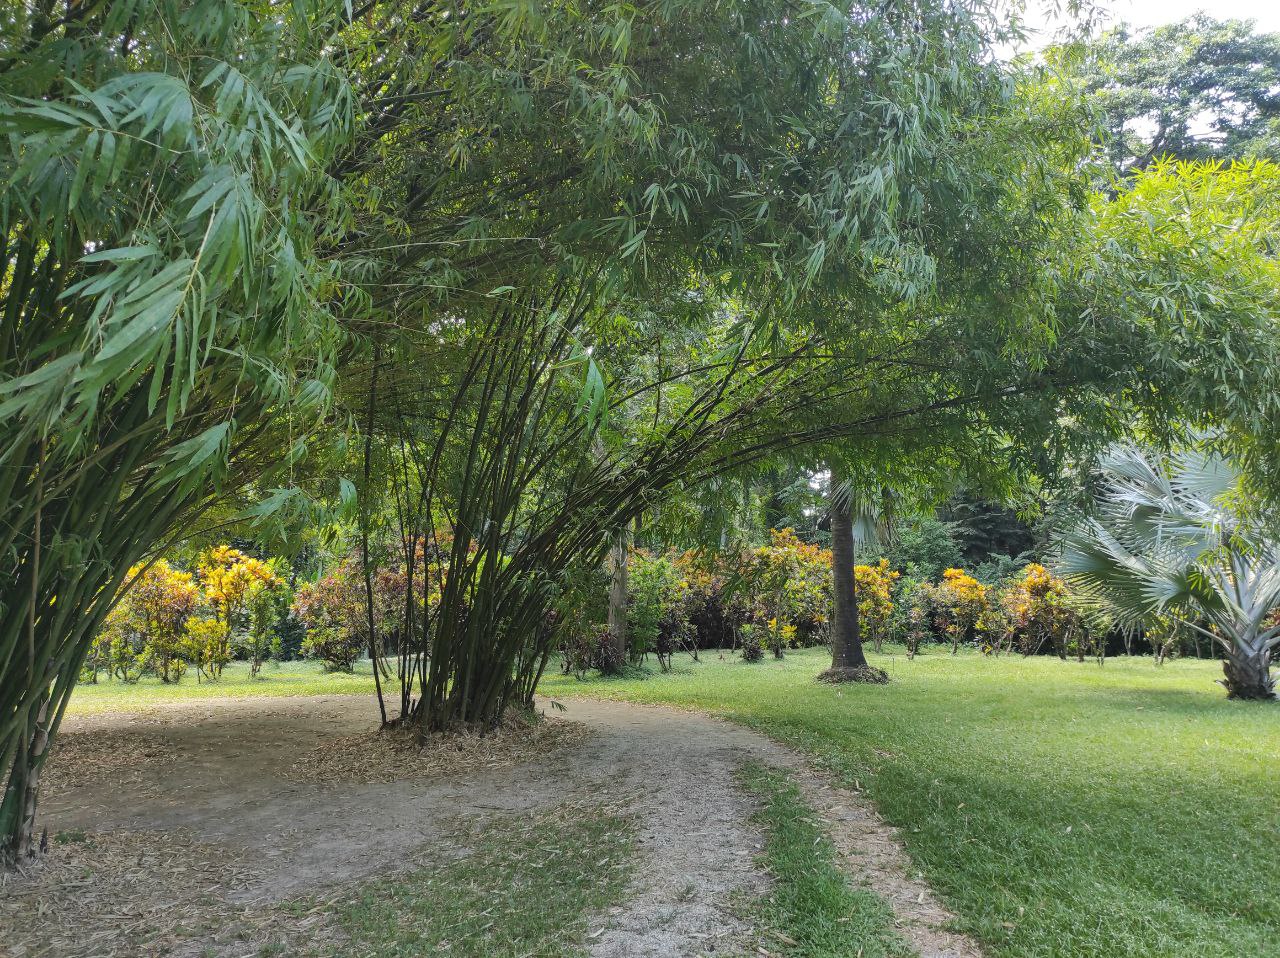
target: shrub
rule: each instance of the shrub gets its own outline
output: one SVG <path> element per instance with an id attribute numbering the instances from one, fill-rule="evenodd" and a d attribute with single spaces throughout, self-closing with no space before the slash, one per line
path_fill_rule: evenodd
<path id="1" fill-rule="evenodd" d="M 1009 587 L 1003 598 L 1010 624 L 1010 636 L 1016 641 L 1024 655 L 1036 654 L 1048 643 L 1061 658 L 1066 658 L 1070 641 L 1082 628 L 1081 617 L 1069 594 L 1066 583 L 1049 572 L 1043 565 L 1032 563 L 1027 565 L 1022 576 Z"/>
<path id="2" fill-rule="evenodd" d="M 304 656 L 321 660 L 324 671 L 350 673 L 354 671 L 354 664 L 365 649 L 363 641 L 357 636 L 343 629 L 322 626 L 308 630 L 302 645 Z"/>
<path id="3" fill-rule="evenodd" d="M 632 553 L 629 576 L 628 626 L 632 657 L 638 659 L 650 651 L 656 652 L 663 670 L 669 668 L 671 654 L 678 649 L 690 646 L 693 630 L 689 617 L 689 584 L 674 559 L 666 555 L 652 555 L 640 549 Z"/>
<path id="4" fill-rule="evenodd" d="M 251 587 L 245 601 L 245 626 L 237 633 L 234 647 L 250 664 L 250 677 L 257 676 L 264 661 L 279 654 L 279 638 L 274 628 L 289 605 L 287 582 L 279 575 L 281 563 L 277 560 L 269 560 L 266 564 L 271 573 L 271 578 L 259 578 Z"/>
<path id="5" fill-rule="evenodd" d="M 192 574 L 172 568 L 165 559 L 159 559 L 146 568 L 135 566 L 130 574 L 138 577 L 117 608 L 123 608 L 132 619 L 149 653 L 147 663 L 165 683 L 179 681 L 187 666 L 184 643 L 186 622 L 199 604 L 200 593 Z"/>
<path id="6" fill-rule="evenodd" d="M 888 635 L 893 612 L 892 589 L 901 574 L 889 568 L 888 560 L 883 558 L 875 565 L 855 565 L 855 578 L 860 627 L 864 635 L 869 636 L 877 652 L 881 651 L 883 639 Z"/>
<path id="7" fill-rule="evenodd" d="M 959 568 L 949 568 L 944 571 L 942 580 L 937 589 L 935 614 L 938 631 L 951 639 L 953 655 L 957 652 L 960 643 L 970 641 L 973 637 L 983 613 L 987 606 L 987 587 Z"/>
<path id="8" fill-rule="evenodd" d="M 305 584 L 296 591 L 292 606 L 294 613 L 308 630 L 301 646 L 304 656 L 321 659 L 326 671 L 352 672 L 355 662 L 366 645 L 363 635 L 356 626 L 358 619 L 353 586 L 343 565 L 314 582 Z"/>
<path id="9" fill-rule="evenodd" d="M 606 674 L 619 674 L 623 669 L 626 661 L 619 657 L 612 644 L 612 634 L 606 625 L 597 624 L 579 628 L 564 628 L 560 630 L 559 650 L 561 657 L 561 667 L 563 674 L 583 679 L 588 671 L 597 670 Z"/>
<path id="10" fill-rule="evenodd" d="M 755 663 L 764 659 L 764 646 L 762 640 L 763 627 L 755 624 L 749 624 L 743 627 L 741 639 L 741 655 L 744 662 Z"/>
<path id="11" fill-rule="evenodd" d="M 197 566 L 206 601 L 213 612 L 213 619 L 220 627 L 220 633 L 215 638 L 214 647 L 206 657 L 210 678 L 220 677 L 224 665 L 231 657 L 233 631 L 249 628 L 249 610 L 256 597 L 263 591 L 283 588 L 284 584 L 272 564 L 256 559 L 228 546 L 219 546 L 205 552 L 199 559 Z"/>
<path id="12" fill-rule="evenodd" d="M 684 603 L 685 617 L 691 630 L 690 641 L 694 648 L 708 648 L 735 645 L 741 628 L 751 615 L 743 577 L 743 562 L 741 556 L 690 550 L 676 557 L 675 562 L 686 584 Z"/>
<path id="13" fill-rule="evenodd" d="M 101 662 L 109 676 L 128 683 L 136 682 L 146 670 L 150 657 L 145 644 L 145 637 L 137 627 L 137 620 L 132 609 L 123 601 L 115 606 L 107 616 L 100 631 L 93 641 L 95 661 Z"/>
<path id="14" fill-rule="evenodd" d="M 830 551 L 800 540 L 790 528 L 770 531 L 770 543 L 753 550 L 746 562 L 743 574 L 744 584 L 751 598 L 752 617 L 758 622 L 776 621 L 795 627 L 788 644 L 795 646 L 821 644 L 825 639 L 831 611 L 830 576 L 831 560 Z"/>
<path id="15" fill-rule="evenodd" d="M 225 633 L 224 624 L 217 619 L 207 616 L 192 616 L 185 624 L 183 643 L 183 654 L 185 659 L 196 666 L 199 677 L 207 677 L 211 679 L 219 675 L 229 658 L 229 653 L 224 644 Z"/>
<path id="16" fill-rule="evenodd" d="M 918 652 L 921 645 L 932 640 L 931 611 L 921 593 L 922 589 L 931 588 L 928 583 L 908 581 L 899 592 L 899 607 L 901 611 L 895 619 L 896 630 L 905 645 L 908 658 L 912 659 Z"/>

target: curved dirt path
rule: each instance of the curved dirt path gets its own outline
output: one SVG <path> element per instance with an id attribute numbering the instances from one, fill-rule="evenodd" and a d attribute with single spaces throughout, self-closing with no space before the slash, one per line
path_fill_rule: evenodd
<path id="1" fill-rule="evenodd" d="M 228 907 L 260 907 L 301 895 L 318 895 L 362 877 L 393 871 L 423 851 L 453 847 L 447 840 L 511 813 L 535 813 L 575 801 L 630 808 L 638 821 L 636 881 L 624 904 L 593 920 L 588 940 L 593 958 L 675 958 L 755 952 L 755 938 L 733 906 L 768 890 L 768 880 L 755 861 L 763 841 L 750 822 L 754 800 L 739 787 L 735 773 L 748 760 L 788 769 L 824 820 L 848 873 L 886 897 L 896 913 L 900 932 L 926 958 L 977 958 L 974 944 L 944 930 L 950 916 L 912 874 L 897 839 L 861 795 L 837 788 L 797 755 L 762 735 L 701 714 L 611 701 L 570 700 L 561 716 L 587 728 L 566 745 L 511 766 L 483 767 L 459 774 L 375 783 L 317 784 L 290 772 L 299 756 L 374 725 L 374 707 L 368 696 L 210 700 L 156 708 L 145 713 L 69 718 L 63 732 L 97 743 L 132 742 L 150 755 L 124 762 L 83 785 L 65 783 L 45 799 L 40 816 L 51 832 L 157 836 L 157 860 L 138 859 L 137 872 L 162 869 L 203 854 L 209 864 L 185 879 Z M 65 941 L 33 942 L 23 954 L 76 955 L 112 953 L 107 943 L 97 952 L 74 934 Z M 192 953 L 220 944 L 217 928 Z M 158 850 L 167 847 L 184 852 L 167 858 Z"/>

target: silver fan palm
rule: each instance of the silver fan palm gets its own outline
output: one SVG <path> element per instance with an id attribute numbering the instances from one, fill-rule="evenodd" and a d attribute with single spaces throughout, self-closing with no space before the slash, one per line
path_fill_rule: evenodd
<path id="1" fill-rule="evenodd" d="M 1108 607 L 1122 624 L 1139 625 L 1156 615 L 1170 614 L 1216 642 L 1224 654 L 1224 680 L 1230 698 L 1275 699 L 1275 687 L 1269 671 L 1273 651 L 1280 642 L 1280 627 L 1273 614 L 1280 602 L 1280 544 L 1262 519 L 1244 514 L 1232 504 L 1239 491 L 1239 474 L 1219 456 L 1194 449 L 1161 456 L 1134 447 L 1116 447 L 1103 460 L 1104 486 L 1093 513 L 1076 515 L 1064 528 L 1059 564 L 1063 575 L 1080 589 Z"/>

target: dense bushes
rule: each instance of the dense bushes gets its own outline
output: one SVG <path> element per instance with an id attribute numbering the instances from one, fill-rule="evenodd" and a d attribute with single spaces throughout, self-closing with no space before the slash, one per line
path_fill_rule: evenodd
<path id="1" fill-rule="evenodd" d="M 698 552 L 665 555 L 637 552 L 633 555 L 630 623 L 636 655 L 657 650 L 662 639 L 677 635 L 687 645 L 702 648 L 750 643 L 743 657 L 754 658 L 756 645 L 763 651 L 826 643 L 831 611 L 829 550 L 799 540 L 791 529 L 772 531 L 769 544 L 744 553 L 712 555 Z M 912 657 L 926 644 L 948 644 L 954 654 L 964 644 L 990 654 L 1016 651 L 1028 655 L 1049 652 L 1061 657 L 1100 654 L 1113 630 L 1110 619 L 1070 590 L 1065 582 L 1039 563 L 1029 563 L 1002 581 L 987 583 L 958 566 L 942 569 L 936 581 L 904 576 L 886 557 L 873 564 L 855 566 L 860 630 L 864 640 L 880 651 L 884 641 L 902 642 Z M 1177 643 L 1155 634 L 1151 646 L 1174 650 Z M 912 563 L 905 572 L 918 571 L 921 566 Z"/>
<path id="2" fill-rule="evenodd" d="M 253 675 L 267 658 L 278 656 L 277 624 L 287 608 L 288 591 L 279 560 L 262 561 L 226 545 L 204 551 L 197 559 L 194 573 L 176 568 L 164 559 L 133 566 L 128 575 L 132 584 L 108 616 L 91 644 L 83 669 L 83 678 L 95 683 L 101 673 L 131 683 L 145 674 L 154 674 L 165 682 L 178 682 L 191 666 L 201 678 L 217 679 L 235 653 L 249 661 Z"/>

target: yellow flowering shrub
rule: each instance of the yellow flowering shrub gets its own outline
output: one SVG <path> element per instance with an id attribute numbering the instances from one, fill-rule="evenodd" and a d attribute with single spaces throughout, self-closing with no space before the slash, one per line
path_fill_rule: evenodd
<path id="1" fill-rule="evenodd" d="M 881 651 L 882 643 L 888 633 L 890 620 L 893 612 L 892 590 L 901 573 L 891 570 L 887 559 L 881 558 L 876 565 L 855 565 L 856 595 L 861 629 L 864 635 L 870 638 L 877 652 Z"/>
<path id="2" fill-rule="evenodd" d="M 213 678 L 220 677 L 225 663 L 230 660 L 232 635 L 235 628 L 250 625 L 246 621 L 251 606 L 263 591 L 281 588 L 284 583 L 272 564 L 247 555 L 225 544 L 208 550 L 198 559 L 197 570 L 206 601 L 213 613 L 213 620 L 220 625 L 220 633 L 205 650 L 199 667 Z"/>
<path id="3" fill-rule="evenodd" d="M 988 587 L 960 568 L 945 569 L 938 587 L 939 594 L 938 623 L 939 631 L 951 639 L 953 653 L 957 652 L 960 643 L 969 640 L 976 632 L 987 606 Z"/>
<path id="4" fill-rule="evenodd" d="M 1071 601 L 1066 583 L 1041 564 L 1031 563 L 1023 571 L 1022 577 L 1011 585 L 1003 597 L 1011 642 L 1016 640 L 1022 652 L 1028 655 L 1039 652 L 1047 642 L 1061 658 L 1065 658 L 1072 638 L 1078 640 L 1081 623 L 1079 614 Z"/>

